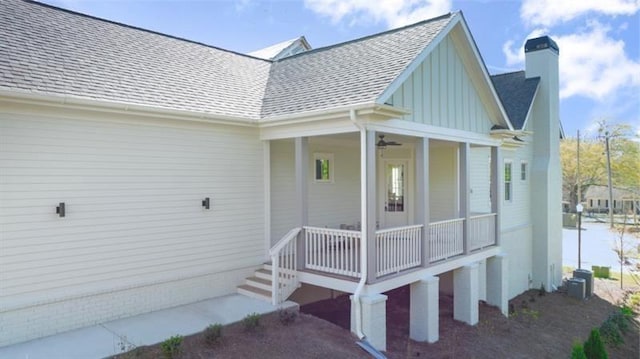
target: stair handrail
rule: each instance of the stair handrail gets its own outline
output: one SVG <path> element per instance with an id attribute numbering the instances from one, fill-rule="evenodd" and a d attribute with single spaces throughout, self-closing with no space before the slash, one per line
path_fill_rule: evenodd
<path id="1" fill-rule="evenodd" d="M 300 226 L 292 229 L 286 234 L 268 251 L 271 258 L 272 266 L 272 304 L 275 306 L 281 304 L 298 286 L 296 268 L 297 263 L 296 242 L 295 240 L 302 229 Z M 288 253 L 290 256 L 286 260 L 288 267 L 284 269 L 289 272 L 284 272 L 281 279 L 280 257 L 282 250 L 292 243 L 292 247 L 288 248 Z"/>
<path id="2" fill-rule="evenodd" d="M 301 227 L 297 227 L 292 229 L 279 240 L 269 251 L 269 255 L 272 256 L 276 255 L 285 246 L 294 238 L 298 235 L 302 228 Z"/>

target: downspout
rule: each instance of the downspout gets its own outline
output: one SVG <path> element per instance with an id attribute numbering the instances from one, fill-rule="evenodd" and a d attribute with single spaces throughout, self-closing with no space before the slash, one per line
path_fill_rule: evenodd
<path id="1" fill-rule="evenodd" d="M 360 296 L 366 282 L 368 265 L 367 260 L 367 231 L 368 227 L 367 208 L 367 170 L 366 166 L 367 160 L 367 145 L 366 140 L 367 136 L 365 128 L 357 122 L 356 111 L 352 108 L 349 113 L 350 119 L 356 127 L 360 130 L 361 174 L 361 249 L 360 253 L 361 259 L 361 277 L 353 296 L 355 320 L 355 327 L 356 333 L 359 339 L 366 337 L 362 331 L 362 306 L 360 300 Z"/>

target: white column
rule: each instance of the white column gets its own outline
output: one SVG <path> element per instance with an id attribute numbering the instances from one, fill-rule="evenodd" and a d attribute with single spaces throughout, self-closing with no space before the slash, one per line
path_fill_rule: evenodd
<path id="1" fill-rule="evenodd" d="M 487 262 L 486 260 L 482 260 L 478 262 L 478 263 L 479 295 L 478 293 L 479 299 L 479 300 L 486 301 L 487 299 Z"/>
<path id="2" fill-rule="evenodd" d="M 459 166 L 459 181 L 460 189 L 459 187 L 460 199 L 460 217 L 465 217 L 463 233 L 464 253 L 469 255 L 470 251 L 469 238 L 470 238 L 469 234 L 470 204 L 470 143 L 460 143 L 459 150 L 460 155 Z"/>
<path id="3" fill-rule="evenodd" d="M 366 139 L 366 177 L 362 183 L 366 183 L 366 190 L 361 193 L 366 193 L 366 210 L 363 214 L 366 212 L 366 218 L 362 218 L 361 222 L 362 226 L 362 231 L 367 233 L 362 238 L 367 241 L 367 283 L 375 282 L 376 276 L 376 248 L 375 244 L 377 212 L 376 209 L 376 145 L 376 135 L 375 131 L 366 130 Z"/>
<path id="4" fill-rule="evenodd" d="M 505 254 L 500 254 L 487 259 L 486 269 L 487 291 L 487 303 L 498 307 L 505 316 L 508 316 L 508 260 Z"/>
<path id="5" fill-rule="evenodd" d="M 464 322 L 470 325 L 474 325 L 478 323 L 479 317 L 479 308 L 478 304 L 479 298 L 478 273 L 478 263 L 473 263 L 454 270 L 454 319 Z"/>
<path id="6" fill-rule="evenodd" d="M 424 224 L 421 235 L 422 241 L 422 247 L 421 262 L 423 267 L 428 266 L 429 234 L 430 211 L 429 204 L 429 138 L 419 138 L 416 144 L 416 200 L 415 202 L 416 224 Z"/>
<path id="7" fill-rule="evenodd" d="M 305 137 L 296 137 L 294 142 L 295 146 L 294 150 L 295 166 L 296 192 L 296 205 L 297 225 L 301 227 L 307 225 L 308 221 L 308 207 L 307 184 L 307 177 L 309 169 L 308 139 Z M 302 235 L 298 237 L 297 254 L 298 268 L 304 268 L 305 259 L 304 254 L 305 250 L 304 245 L 304 239 Z"/>
<path id="8" fill-rule="evenodd" d="M 501 211 L 503 200 L 503 193 L 502 188 L 504 172 L 503 171 L 503 161 L 501 152 L 499 147 L 495 146 L 491 148 L 491 204 L 492 212 L 496 214 L 495 225 L 496 245 L 500 245 L 501 229 Z"/>
<path id="9" fill-rule="evenodd" d="M 381 294 L 368 294 L 360 297 L 362 313 L 362 331 L 367 341 L 377 350 L 386 351 L 386 303 L 388 296 Z M 352 296 L 350 296 L 351 302 L 351 331 L 355 333 L 355 304 Z"/>
<path id="10" fill-rule="evenodd" d="M 271 176 L 270 141 L 266 139 L 263 143 L 263 167 L 264 189 L 263 188 L 264 196 L 264 230 L 265 252 L 265 259 L 269 261 L 269 251 L 271 247 L 271 195 L 270 197 L 271 189 L 270 185 L 271 183 Z"/>
<path id="11" fill-rule="evenodd" d="M 417 341 L 425 341 L 432 343 L 438 341 L 439 337 L 439 277 L 435 276 L 431 276 L 410 285 L 410 338 Z"/>

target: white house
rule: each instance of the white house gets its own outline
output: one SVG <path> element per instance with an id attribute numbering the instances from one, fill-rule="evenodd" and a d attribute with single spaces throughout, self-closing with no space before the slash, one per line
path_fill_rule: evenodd
<path id="1" fill-rule="evenodd" d="M 558 47 L 548 36 L 527 41 L 525 71 L 490 76 L 460 11 L 364 38 L 312 50 L 303 37 L 262 53 L 263 59 L 35 3 L 10 0 L 0 2 L 0 346 L 89 325 L 239 291 L 280 304 L 302 283 L 352 293 L 352 331 L 385 350 L 385 291 L 411 284 L 411 338 L 433 342 L 438 339 L 438 293 L 453 292 L 455 318 L 472 325 L 478 322 L 478 300 L 485 300 L 507 314 L 507 300 L 531 287 L 553 289 L 561 283 L 561 240 L 558 93 Z"/>

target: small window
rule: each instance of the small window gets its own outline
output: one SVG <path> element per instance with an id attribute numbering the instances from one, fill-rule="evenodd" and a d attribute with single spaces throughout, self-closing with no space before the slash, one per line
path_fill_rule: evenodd
<path id="1" fill-rule="evenodd" d="M 327 183 L 333 182 L 333 154 L 320 153 L 316 153 L 314 156 L 315 171 L 314 182 Z"/>
<path id="2" fill-rule="evenodd" d="M 521 179 L 522 181 L 526 181 L 527 179 L 527 171 L 528 163 L 523 161 L 521 163 Z"/>
<path id="3" fill-rule="evenodd" d="M 512 199 L 512 163 L 510 162 L 505 162 L 504 167 L 504 197 L 505 201 L 511 201 Z"/>

